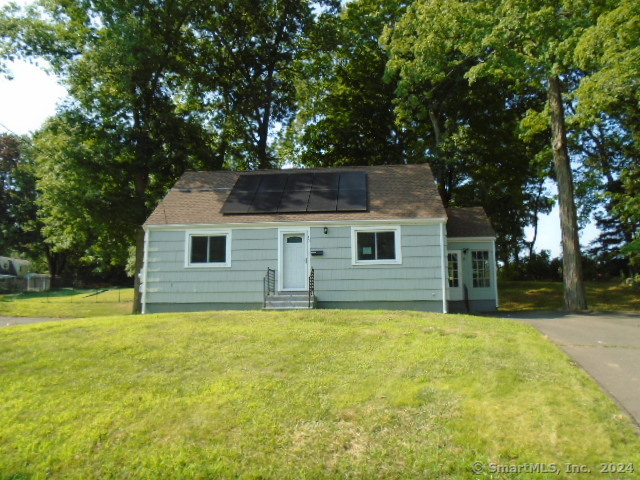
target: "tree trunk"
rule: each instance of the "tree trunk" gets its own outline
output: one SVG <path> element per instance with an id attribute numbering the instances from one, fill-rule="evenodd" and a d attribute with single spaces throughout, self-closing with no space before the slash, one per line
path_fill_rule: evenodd
<path id="1" fill-rule="evenodd" d="M 259 118 L 258 125 L 258 143 L 257 147 L 258 159 L 258 169 L 269 169 L 273 167 L 271 159 L 268 150 L 269 127 L 271 123 L 271 119 L 274 87 L 273 82 L 274 67 L 272 66 L 269 70 L 265 84 L 266 96 L 264 102 L 262 114 Z"/>
<path id="2" fill-rule="evenodd" d="M 139 227 L 136 232 L 135 237 L 135 263 L 134 286 L 133 314 L 138 314 L 142 313 L 142 305 L 141 280 L 140 275 L 142 274 L 144 266 L 144 247 L 145 233 L 142 227 Z"/>
<path id="3" fill-rule="evenodd" d="M 442 135 L 438 115 L 431 106 L 428 109 L 429 118 L 432 126 L 434 137 L 434 144 L 435 150 L 440 158 L 439 161 L 432 163 L 432 167 L 435 167 L 436 184 L 445 208 L 448 208 L 451 198 L 451 190 L 449 187 L 450 182 L 447 181 L 447 173 L 446 163 L 441 154 L 439 149 Z"/>
<path id="4" fill-rule="evenodd" d="M 268 139 L 269 127 L 270 105 L 266 105 L 265 110 L 264 117 L 260 120 L 258 128 L 258 142 L 257 146 L 258 168 L 261 169 L 268 169 L 272 168 L 272 163 L 268 151 Z"/>
<path id="5" fill-rule="evenodd" d="M 560 218 L 562 236 L 563 258 L 564 299 L 566 310 L 571 311 L 585 310 L 587 306 L 584 288 L 578 232 L 576 207 L 574 200 L 574 189 L 566 136 L 566 129 L 562 96 L 561 82 L 558 76 L 551 76 L 549 80 L 548 93 L 551 116 L 552 138 L 552 147 L 558 187 Z"/>
<path id="6" fill-rule="evenodd" d="M 145 234 L 142 225 L 148 213 L 146 210 L 144 201 L 147 189 L 149 185 L 149 174 L 145 167 L 135 175 L 135 189 L 137 198 L 139 202 L 138 208 L 140 223 L 136 225 L 135 238 L 135 262 L 134 285 L 134 293 L 132 313 L 137 314 L 142 313 L 142 294 L 140 290 L 141 282 L 141 275 L 144 267 L 144 258 Z"/>

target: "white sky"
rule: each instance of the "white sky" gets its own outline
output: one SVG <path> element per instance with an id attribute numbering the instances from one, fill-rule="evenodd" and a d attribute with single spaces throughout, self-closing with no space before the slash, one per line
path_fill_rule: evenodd
<path id="1" fill-rule="evenodd" d="M 562 250 L 561 243 L 561 237 L 559 213 L 557 204 L 548 215 L 539 215 L 538 220 L 538 231 L 535 248 L 536 251 L 546 250 L 550 250 L 552 258 L 560 255 Z M 583 249 L 598 236 L 599 231 L 592 221 L 580 233 L 580 242 Z M 533 237 L 533 227 L 525 228 L 525 236 L 527 241 L 531 241 Z"/>
<path id="2" fill-rule="evenodd" d="M 21 135 L 31 133 L 39 129 L 47 118 L 55 114 L 56 106 L 66 95 L 66 90 L 56 82 L 55 77 L 48 75 L 36 66 L 21 61 L 12 63 L 13 80 L 9 80 L 0 75 L 0 132 L 12 132 Z M 559 213 L 557 207 L 548 215 L 541 215 L 539 219 L 538 235 L 536 243 L 536 250 L 550 250 L 553 257 L 561 253 L 561 239 L 559 221 Z M 584 247 L 597 236 L 598 231 L 592 223 L 581 232 L 581 243 Z M 532 239 L 533 229 L 527 229 L 526 234 L 528 240 Z M 8 3 L 8 0 L 0 0 L 0 8 Z M 18 3 L 28 3 L 30 0 L 23 0 Z"/>
<path id="3" fill-rule="evenodd" d="M 55 77 L 48 75 L 38 67 L 24 62 L 14 62 L 12 66 L 13 80 L 8 80 L 5 76 L 0 76 L 0 131 L 10 131 L 20 135 L 29 133 L 38 129 L 47 118 L 55 114 L 57 103 L 66 96 L 66 90 L 56 82 Z"/>

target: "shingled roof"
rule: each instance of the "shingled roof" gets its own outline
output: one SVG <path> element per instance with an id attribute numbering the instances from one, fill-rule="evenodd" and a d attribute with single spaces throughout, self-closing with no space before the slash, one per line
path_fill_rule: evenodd
<path id="1" fill-rule="evenodd" d="M 447 225 L 447 236 L 450 238 L 463 237 L 495 237 L 495 232 L 483 208 L 481 207 L 471 207 L 467 208 L 448 208 L 447 211 L 448 220 Z"/>
<path id="2" fill-rule="evenodd" d="M 276 173 L 280 171 L 268 170 L 245 172 L 229 171 L 187 172 L 181 177 L 146 221 L 144 226 L 157 225 L 171 225 L 278 222 L 404 219 L 446 219 L 446 213 L 436 187 L 429 165 L 408 165 L 361 167 L 346 167 L 326 169 L 286 169 L 286 173 L 294 174 L 298 172 L 366 172 L 368 185 L 368 210 L 364 212 L 277 213 L 259 214 L 241 214 L 223 215 L 221 209 L 240 175 L 263 175 Z"/>

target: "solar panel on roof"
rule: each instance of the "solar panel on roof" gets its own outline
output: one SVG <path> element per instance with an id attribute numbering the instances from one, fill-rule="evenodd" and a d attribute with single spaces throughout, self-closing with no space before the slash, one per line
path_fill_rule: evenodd
<path id="1" fill-rule="evenodd" d="M 309 200 L 310 193 L 310 189 L 308 190 L 300 190 L 292 191 L 286 190 L 282 195 L 278 209 L 278 213 L 289 213 L 306 212 Z"/>
<path id="2" fill-rule="evenodd" d="M 367 190 L 341 190 L 339 192 L 337 207 L 337 211 L 367 211 Z"/>
<path id="3" fill-rule="evenodd" d="M 344 172 L 340 174 L 340 181 L 339 188 L 342 192 L 342 190 L 366 190 L 366 172 Z"/>
<path id="4" fill-rule="evenodd" d="M 282 194 L 282 192 L 275 192 L 271 191 L 263 192 L 259 192 L 254 197 L 252 202 L 247 212 L 248 213 L 276 213 L 279 205 Z"/>
<path id="5" fill-rule="evenodd" d="M 312 190 L 323 190 L 327 189 L 332 190 L 337 190 L 339 186 L 340 177 L 340 173 L 330 172 L 321 172 L 314 175 Z"/>
<path id="6" fill-rule="evenodd" d="M 258 175 L 240 175 L 237 180 L 234 186 L 233 191 L 246 191 L 255 192 L 258 188 L 262 180 L 262 176 Z"/>
<path id="7" fill-rule="evenodd" d="M 308 205 L 306 211 L 309 212 L 335 212 L 337 208 L 338 193 L 338 189 L 316 189 L 314 183 L 314 187 L 310 193 Z"/>
<path id="8" fill-rule="evenodd" d="M 222 214 L 290 213 L 308 212 L 367 211 L 367 184 L 365 172 L 305 172 L 299 173 L 251 174 L 240 174 L 222 209 Z"/>
<path id="9" fill-rule="evenodd" d="M 252 203 L 255 193 L 253 192 L 239 191 L 233 190 L 227 199 L 222 209 L 222 214 L 243 214 L 248 212 L 248 210 Z"/>
<path id="10" fill-rule="evenodd" d="M 262 181 L 258 189 L 258 192 L 280 192 L 284 191 L 289 175 L 285 174 L 270 174 L 268 175 L 263 175 Z"/>
<path id="11" fill-rule="evenodd" d="M 261 176 L 255 175 L 240 175 L 237 180 L 233 188 L 222 209 L 222 214 L 244 214 L 248 212 L 253 200 L 262 180 Z"/>
<path id="12" fill-rule="evenodd" d="M 287 182 L 285 191 L 310 191 L 313 183 L 314 175 L 313 173 L 300 173 L 296 174 L 290 174 Z"/>

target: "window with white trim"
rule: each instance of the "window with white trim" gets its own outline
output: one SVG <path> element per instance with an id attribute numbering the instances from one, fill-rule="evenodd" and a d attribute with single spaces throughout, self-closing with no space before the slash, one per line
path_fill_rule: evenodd
<path id="1" fill-rule="evenodd" d="M 396 264 L 401 263 L 400 246 L 400 231 L 399 227 L 387 228 L 357 228 L 353 227 L 352 232 L 353 264 L 370 264 L 374 263 L 383 264 Z"/>
<path id="2" fill-rule="evenodd" d="M 457 288 L 460 286 L 459 269 L 459 254 L 455 253 L 448 253 L 448 279 L 450 288 Z"/>
<path id="3" fill-rule="evenodd" d="M 481 288 L 490 287 L 490 276 L 489 253 L 488 251 L 471 251 L 472 261 L 473 288 Z"/>
<path id="4" fill-rule="evenodd" d="M 228 232 L 214 233 L 188 233 L 188 239 L 187 266 L 204 266 L 209 267 L 224 266 L 230 266 L 230 241 Z"/>

